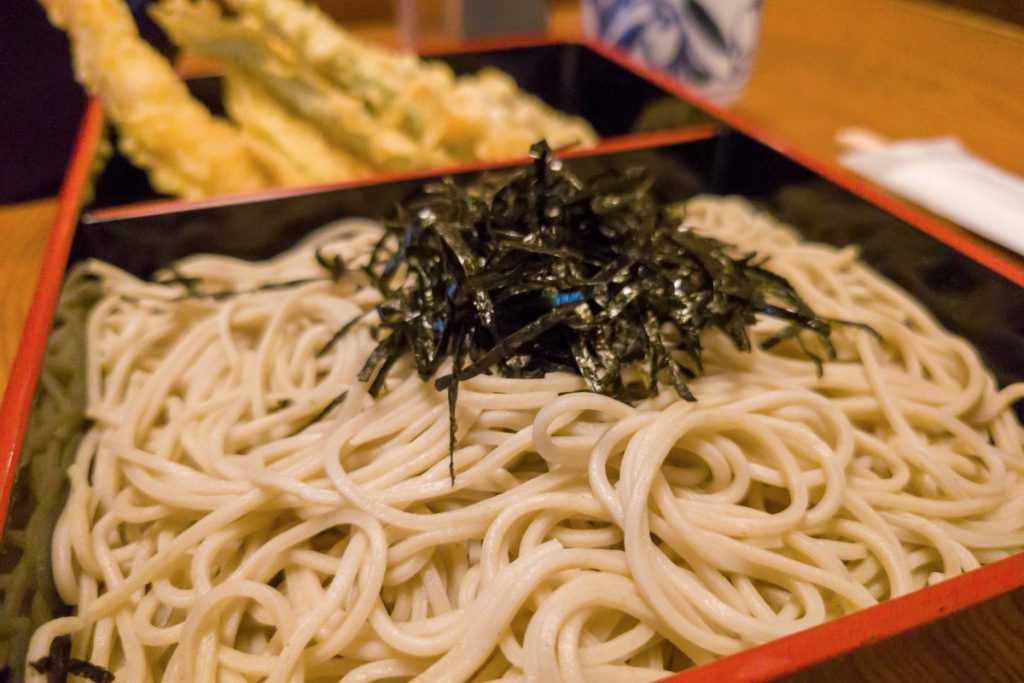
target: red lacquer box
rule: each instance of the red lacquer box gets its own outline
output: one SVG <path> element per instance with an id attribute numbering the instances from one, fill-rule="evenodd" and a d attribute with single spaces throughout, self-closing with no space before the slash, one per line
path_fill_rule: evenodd
<path id="1" fill-rule="evenodd" d="M 636 66 L 599 45 L 530 41 L 476 46 L 442 56 L 460 73 L 492 64 L 509 72 L 526 88 L 559 108 L 588 117 L 605 140 L 595 149 L 569 151 L 567 161 L 580 175 L 641 164 L 652 170 L 656 192 L 669 201 L 704 192 L 747 196 L 813 240 L 839 245 L 859 244 L 864 260 L 915 296 L 948 328 L 973 342 L 1001 384 L 1024 380 L 1024 269 L 1014 257 L 942 224 L 860 182 L 839 169 L 816 162 L 743 121 L 700 100 L 671 81 Z M 471 174 L 485 168 L 517 164 L 524 160 L 454 169 L 434 169 L 355 183 L 278 190 L 199 201 L 178 201 L 156 196 L 141 173 L 117 157 L 97 179 L 89 177 L 103 130 L 101 106 L 90 103 L 62 192 L 37 291 L 0 411 L 0 521 L 19 485 L 17 465 L 56 301 L 67 266 L 84 258 L 101 258 L 142 277 L 175 259 L 196 253 L 219 253 L 247 258 L 268 258 L 327 221 L 346 216 L 384 217 L 397 202 L 436 174 Z M 680 674 L 673 681 L 858 680 L 909 678 L 964 680 L 1024 680 L 1024 579 L 1024 555 L 1017 555 L 964 576 Z M 197 95 L 212 102 L 218 94 L 216 78 L 192 83 Z M 83 193 L 95 181 L 92 205 L 82 210 Z"/>

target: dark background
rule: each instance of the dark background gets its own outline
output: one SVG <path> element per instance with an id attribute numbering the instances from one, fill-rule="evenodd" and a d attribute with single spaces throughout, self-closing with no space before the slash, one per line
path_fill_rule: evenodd
<path id="1" fill-rule="evenodd" d="M 71 151 L 74 135 L 84 107 L 84 94 L 72 78 L 67 41 L 63 34 L 50 26 L 42 8 L 36 0 L 0 0 L 0 203 L 16 201 L 55 194 Z"/>

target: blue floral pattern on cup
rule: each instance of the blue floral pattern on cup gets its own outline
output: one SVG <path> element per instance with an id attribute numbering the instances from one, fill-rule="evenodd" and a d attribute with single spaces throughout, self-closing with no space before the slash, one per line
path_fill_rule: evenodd
<path id="1" fill-rule="evenodd" d="M 585 28 L 589 34 L 627 50 L 635 57 L 682 80 L 710 98 L 725 104 L 737 97 L 748 79 L 756 45 L 762 0 L 583 0 L 583 12 Z"/>

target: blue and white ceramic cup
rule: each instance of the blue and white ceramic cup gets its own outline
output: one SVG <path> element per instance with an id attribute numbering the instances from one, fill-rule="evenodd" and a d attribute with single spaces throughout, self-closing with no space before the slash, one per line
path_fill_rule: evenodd
<path id="1" fill-rule="evenodd" d="M 738 98 L 751 73 L 760 22 L 761 0 L 581 0 L 584 31 L 590 36 L 625 49 L 634 57 L 648 65 L 669 73 L 714 102 L 727 105 Z"/>

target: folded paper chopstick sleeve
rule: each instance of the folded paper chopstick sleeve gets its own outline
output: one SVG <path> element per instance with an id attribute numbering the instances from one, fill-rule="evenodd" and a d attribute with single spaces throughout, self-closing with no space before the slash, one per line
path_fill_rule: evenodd
<path id="1" fill-rule="evenodd" d="M 974 156 L 956 139 L 944 138 L 935 140 L 910 140 L 881 145 L 871 145 L 850 150 L 840 156 L 840 161 L 844 166 L 910 200 L 1020 254 L 1024 254 L 1024 179 L 1004 171 Z"/>

